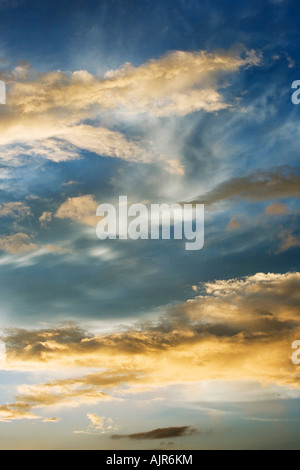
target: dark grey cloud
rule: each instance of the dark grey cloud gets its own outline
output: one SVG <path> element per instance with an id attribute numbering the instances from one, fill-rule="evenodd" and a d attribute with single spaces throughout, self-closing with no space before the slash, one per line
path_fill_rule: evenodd
<path id="1" fill-rule="evenodd" d="M 194 435 L 198 433 L 198 431 L 189 426 L 183 426 L 181 427 L 174 427 L 160 428 L 152 430 L 148 432 L 121 435 L 121 434 L 112 435 L 111 438 L 114 440 L 122 439 L 141 440 L 150 440 L 170 438 L 174 438 Z"/>
<path id="2" fill-rule="evenodd" d="M 275 199 L 300 198 L 300 176 L 292 171 L 291 169 L 287 172 L 281 169 L 268 172 L 258 171 L 253 174 L 243 177 L 235 177 L 218 186 L 207 194 L 200 195 L 195 202 L 200 202 L 208 205 L 220 202 L 224 200 L 237 198 L 253 201 L 262 201 Z"/>

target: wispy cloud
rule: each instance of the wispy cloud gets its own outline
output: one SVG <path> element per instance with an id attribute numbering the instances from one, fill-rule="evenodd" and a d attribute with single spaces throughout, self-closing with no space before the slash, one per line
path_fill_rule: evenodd
<path id="1" fill-rule="evenodd" d="M 291 170 L 282 169 L 282 170 L 259 171 L 244 177 L 233 178 L 225 182 L 207 194 L 198 197 L 199 201 L 208 205 L 235 198 L 239 200 L 243 199 L 253 201 L 261 201 L 285 198 L 300 198 L 300 176 Z"/>
<path id="2" fill-rule="evenodd" d="M 156 60 L 152 60 L 136 68 L 129 63 L 117 70 L 107 72 L 102 79 L 83 70 L 70 73 L 65 73 L 58 71 L 42 74 L 25 67 L 19 67 L 11 72 L 2 73 L 1 77 L 9 84 L 8 106 L 0 114 L 1 129 L 0 144 L 0 158 L 4 161 L 18 161 L 19 157 L 36 158 L 43 157 L 57 162 L 79 158 L 82 149 L 101 155 L 133 161 L 147 162 L 159 159 L 160 155 L 155 151 L 150 142 L 126 138 L 121 132 L 99 125 L 99 116 L 108 110 L 118 113 L 138 114 L 143 113 L 157 117 L 164 117 L 178 115 L 182 116 L 201 110 L 212 112 L 231 107 L 230 103 L 225 102 L 220 91 L 219 79 L 236 72 L 242 67 L 250 67 L 259 65 L 261 59 L 252 50 L 243 57 L 229 53 L 186 52 L 178 51 Z M 183 172 L 182 167 L 171 161 L 170 171 Z M 86 119 L 95 121 L 93 125 L 81 124 Z"/>

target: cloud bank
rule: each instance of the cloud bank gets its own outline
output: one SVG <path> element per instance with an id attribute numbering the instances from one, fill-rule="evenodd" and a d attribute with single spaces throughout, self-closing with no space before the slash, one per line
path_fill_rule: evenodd
<path id="1" fill-rule="evenodd" d="M 55 406 L 76 406 L 108 400 L 123 400 L 126 396 L 143 390 L 182 384 L 221 380 L 230 381 L 254 381 L 263 385 L 276 385 L 287 389 L 300 388 L 298 369 L 291 362 L 291 343 L 300 336 L 300 273 L 272 274 L 259 273 L 246 278 L 216 281 L 199 285 L 197 296 L 184 303 L 167 307 L 163 316 L 155 321 L 141 323 L 126 330 L 97 335 L 90 334 L 75 325 L 32 331 L 17 329 L 7 331 L 2 339 L 6 344 L 6 370 L 55 370 L 59 368 L 96 368 L 100 371 L 73 378 L 20 387 L 16 403 L 2 406 L 0 410 L 3 420 L 19 419 L 23 415 L 30 418 L 36 408 Z"/>

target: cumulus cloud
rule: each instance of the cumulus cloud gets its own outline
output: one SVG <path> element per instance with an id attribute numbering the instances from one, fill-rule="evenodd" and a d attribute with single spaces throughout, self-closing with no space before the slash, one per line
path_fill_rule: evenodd
<path id="1" fill-rule="evenodd" d="M 25 233 L 16 233 L 16 234 L 0 237 L 0 250 L 8 253 L 13 254 L 28 252 L 36 250 L 38 247 L 37 245 L 31 242 L 31 238 Z"/>
<path id="2" fill-rule="evenodd" d="M 59 208 L 54 216 L 60 219 L 69 219 L 77 222 L 83 224 L 94 226 L 96 226 L 100 219 L 96 217 L 96 211 L 99 204 L 95 201 L 92 195 L 81 196 L 72 198 L 68 198 Z"/>
<path id="3" fill-rule="evenodd" d="M 91 423 L 91 427 L 95 429 L 103 429 L 104 423 L 104 418 L 102 417 L 100 417 L 96 414 L 88 414 L 87 416 L 89 419 Z"/>
<path id="4" fill-rule="evenodd" d="M 111 418 L 101 417 L 99 415 L 92 413 L 88 413 L 87 416 L 91 424 L 89 425 L 87 430 L 82 430 L 74 431 L 74 434 L 105 434 L 110 433 L 117 430 L 119 426 L 116 426 Z"/>
<path id="5" fill-rule="evenodd" d="M 14 219 L 19 219 L 19 220 L 23 219 L 32 215 L 31 211 L 29 206 L 21 202 L 11 202 L 4 204 L 0 205 L 0 217 L 10 217 Z"/>
<path id="6" fill-rule="evenodd" d="M 184 303 L 166 308 L 165 314 L 158 320 L 139 324 L 126 330 L 104 334 L 93 335 L 73 325 L 34 331 L 10 330 L 1 338 L 6 344 L 6 370 L 24 370 L 90 367 L 99 370 L 79 377 L 55 380 L 43 384 L 20 386 L 16 402 L 5 407 L 10 420 L 15 411 L 19 417 L 20 410 L 28 416 L 36 408 L 54 406 L 78 406 L 84 403 L 96 403 L 103 400 L 121 400 L 128 394 L 168 385 L 220 380 L 231 381 L 240 380 L 300 389 L 298 369 L 291 362 L 291 344 L 300 336 L 300 273 L 272 274 L 259 273 L 242 279 L 223 280 L 202 284 L 198 295 Z"/>
<path id="7" fill-rule="evenodd" d="M 51 222 L 52 218 L 52 213 L 48 211 L 44 211 L 40 217 L 39 216 L 39 221 L 41 225 L 41 226 L 45 226 L 49 223 Z"/>

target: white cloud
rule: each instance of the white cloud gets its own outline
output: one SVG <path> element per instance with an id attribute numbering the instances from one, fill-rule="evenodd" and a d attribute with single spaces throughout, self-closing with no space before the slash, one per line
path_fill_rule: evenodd
<path id="1" fill-rule="evenodd" d="M 103 418 L 100 417 L 96 414 L 87 414 L 87 416 L 89 419 L 91 423 L 91 425 L 90 425 L 93 429 L 102 430 L 104 426 L 104 422 L 105 418 L 101 417 Z"/>

